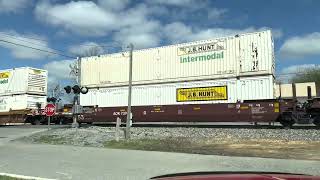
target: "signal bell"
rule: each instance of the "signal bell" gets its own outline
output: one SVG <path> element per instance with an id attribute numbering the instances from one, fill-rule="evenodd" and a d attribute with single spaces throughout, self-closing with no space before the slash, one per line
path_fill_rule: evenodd
<path id="1" fill-rule="evenodd" d="M 83 94 L 87 94 L 88 92 L 88 88 L 84 87 L 81 88 L 81 93 Z"/>

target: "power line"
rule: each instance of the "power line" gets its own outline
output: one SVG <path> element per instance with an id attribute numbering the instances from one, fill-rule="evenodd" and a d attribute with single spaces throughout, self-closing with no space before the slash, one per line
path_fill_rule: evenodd
<path id="1" fill-rule="evenodd" d="M 40 41 L 47 42 L 46 40 L 38 38 L 30 37 L 23 36 L 19 35 L 21 36 L 13 35 L 8 33 L 0 32 L 0 34 L 13 37 L 22 38 L 34 40 Z"/>
<path id="2" fill-rule="evenodd" d="M 59 55 L 64 57 L 73 58 L 77 58 L 75 57 L 74 57 L 67 55 L 57 52 L 46 50 L 41 49 L 25 45 L 12 42 L 0 39 L 0 42 L 3 42 L 11 44 L 18 46 L 19 46 L 32 49 L 48 53 Z"/>
<path id="3" fill-rule="evenodd" d="M 39 47 L 48 48 L 45 45 L 47 44 L 44 44 L 48 42 L 44 40 L 38 40 L 41 41 L 45 42 L 44 43 L 38 42 L 40 43 L 36 43 L 25 40 L 25 39 L 29 39 L 36 40 L 38 41 L 37 39 L 30 38 L 20 37 L 21 36 L 8 35 L 4 33 L 1 34 L 1 32 L 0 32 L 0 36 L 3 35 L 1 36 L 6 36 L 8 38 L 16 39 L 16 40 L 24 42 L 35 45 Z M 54 49 L 55 51 L 63 53 L 63 51 L 55 49 Z"/>
<path id="4" fill-rule="evenodd" d="M 118 46 L 112 45 L 102 45 L 96 44 L 98 45 L 90 44 L 81 44 L 78 46 L 85 46 L 98 47 L 112 47 L 116 48 Z"/>
<path id="5" fill-rule="evenodd" d="M 295 75 L 302 75 L 311 74 L 308 72 L 293 72 L 291 73 L 284 73 L 276 74 L 276 76 L 282 76 Z"/>
<path id="6" fill-rule="evenodd" d="M 38 43 L 32 42 L 22 39 L 20 38 L 22 37 L 18 37 L 5 35 L 0 34 L 2 36 L 6 36 L 3 38 L 9 38 L 24 42 L 35 45 L 40 46 L 38 45 L 43 45 L 45 44 L 40 42 Z"/>

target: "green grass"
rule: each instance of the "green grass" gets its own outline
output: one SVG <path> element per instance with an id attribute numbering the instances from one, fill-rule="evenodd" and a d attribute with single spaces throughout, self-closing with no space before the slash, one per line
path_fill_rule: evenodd
<path id="1" fill-rule="evenodd" d="M 141 150 L 154 151 L 176 152 L 190 153 L 205 154 L 212 154 L 211 150 L 215 149 L 198 141 L 195 141 L 189 138 L 184 138 L 180 137 L 182 138 L 176 138 L 154 139 L 137 139 L 128 141 L 124 140 L 117 142 L 115 140 L 111 141 L 108 141 L 104 142 L 104 147 L 110 148 L 125 149 Z"/>
<path id="2" fill-rule="evenodd" d="M 261 140 L 243 140 L 237 141 L 230 139 L 219 140 L 210 138 L 193 139 L 189 138 L 176 137 L 174 138 L 152 139 L 143 139 L 121 140 L 118 142 L 114 141 L 108 141 L 104 142 L 104 147 L 108 148 L 123 149 L 154 151 L 170 152 L 191 153 L 195 154 L 218 155 L 236 156 L 259 157 L 273 158 L 290 159 L 297 159 L 320 160 L 320 152 L 316 150 L 320 149 L 320 142 L 307 143 L 303 142 L 295 142 L 291 144 L 283 141 Z"/>
<path id="3" fill-rule="evenodd" d="M 24 180 L 20 178 L 8 177 L 10 176 L 4 176 L 0 175 L 0 180 Z"/>

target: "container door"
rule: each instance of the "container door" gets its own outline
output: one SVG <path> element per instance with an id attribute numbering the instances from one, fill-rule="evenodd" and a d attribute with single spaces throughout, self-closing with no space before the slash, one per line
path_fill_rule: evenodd
<path id="1" fill-rule="evenodd" d="M 258 48 L 257 39 L 252 35 L 250 36 L 243 36 L 239 38 L 239 67 L 240 73 L 252 72 L 256 72 L 259 71 L 259 63 L 258 59 L 259 55 Z"/>

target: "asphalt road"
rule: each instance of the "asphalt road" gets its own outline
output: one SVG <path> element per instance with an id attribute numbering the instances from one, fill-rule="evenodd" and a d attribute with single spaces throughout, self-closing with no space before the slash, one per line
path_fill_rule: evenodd
<path id="1" fill-rule="evenodd" d="M 6 128 L 0 127 L 0 136 L 8 138 L 2 138 L 2 145 L 0 145 L 0 172 L 57 179 L 147 179 L 151 177 L 170 173 L 202 171 L 265 171 L 297 173 L 320 175 L 320 161 L 287 160 L 244 157 L 234 157 L 190 154 L 159 152 L 153 152 L 129 150 L 122 150 L 101 148 L 83 147 L 56 145 L 47 145 L 27 144 L 14 142 L 10 142 L 10 140 L 39 131 L 46 130 L 45 128 L 30 128 L 12 127 Z"/>
<path id="2" fill-rule="evenodd" d="M 12 140 L 25 136 L 31 135 L 31 134 L 39 132 L 46 130 L 48 130 L 44 127 L 40 127 L 36 128 L 35 127 L 19 126 L 0 126 L 0 146 L 11 141 Z"/>

